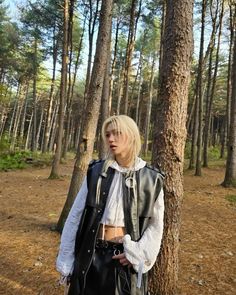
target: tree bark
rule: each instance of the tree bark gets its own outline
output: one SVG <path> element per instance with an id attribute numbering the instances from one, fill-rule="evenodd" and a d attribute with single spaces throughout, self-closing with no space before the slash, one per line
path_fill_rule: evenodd
<path id="1" fill-rule="evenodd" d="M 50 133 L 50 128 L 52 117 L 52 108 L 54 96 L 55 83 L 56 73 L 56 66 L 58 51 L 58 40 L 56 40 L 56 23 L 53 32 L 53 68 L 51 81 L 51 85 L 48 103 L 47 108 L 45 123 L 44 137 L 43 142 L 42 153 L 46 153 L 48 150 L 49 139 Z"/>
<path id="2" fill-rule="evenodd" d="M 137 0 L 132 0 L 131 7 L 130 19 L 129 30 L 127 45 L 126 54 L 126 58 L 124 74 L 124 89 L 123 93 L 124 99 L 124 114 L 127 114 L 128 110 L 128 100 L 129 86 L 129 82 L 131 66 L 132 57 L 135 41 L 135 37 L 136 33 L 135 28 L 135 15 L 137 3 Z"/>
<path id="3" fill-rule="evenodd" d="M 181 207 L 183 192 L 183 176 L 184 148 L 186 136 L 186 128 L 188 88 L 190 77 L 190 67 L 193 48 L 192 27 L 193 0 L 178 0 L 174 1 L 166 0 L 166 19 L 163 40 L 163 59 L 160 74 L 159 104 L 155 123 L 153 153 L 152 161 L 154 165 L 159 165 L 166 174 L 165 185 L 164 189 L 165 195 L 165 204 L 164 233 L 161 251 L 156 264 L 152 272 L 150 288 L 151 294 L 166 295 L 177 295 L 178 265 L 179 235 Z"/>
<path id="4" fill-rule="evenodd" d="M 104 73 L 106 65 L 108 50 L 109 35 L 112 17 L 112 8 L 113 0 L 103 0 L 101 10 L 99 27 L 94 64 L 88 94 L 88 101 L 82 126 L 82 130 L 75 163 L 67 199 L 57 225 L 57 230 L 61 232 L 65 221 L 81 184 L 86 174 L 88 164 L 92 157 L 93 150 L 100 105 L 104 78 Z"/>
<path id="5" fill-rule="evenodd" d="M 63 127 L 64 123 L 65 103 L 66 92 L 67 76 L 67 69 L 68 47 L 68 24 L 69 10 L 68 12 L 69 6 L 69 0 L 64 0 L 64 13 L 63 34 L 63 42 L 62 63 L 61 75 L 60 94 L 60 103 L 59 107 L 58 126 L 58 130 L 55 154 L 53 160 L 51 172 L 49 178 L 59 178 L 59 167 L 61 156 L 62 147 Z"/>
<path id="6" fill-rule="evenodd" d="M 232 82 L 231 103 L 231 108 L 229 137 L 228 148 L 228 149 L 225 178 L 222 184 L 223 186 L 227 187 L 231 186 L 236 187 L 236 35 L 234 32 L 233 60 L 232 71 Z M 234 19 L 234 31 L 235 33 L 236 26 L 235 21 L 235 17 Z"/>
<path id="7" fill-rule="evenodd" d="M 33 126 L 32 132 L 31 149 L 33 152 L 36 151 L 37 147 L 36 146 L 36 142 L 37 124 L 37 83 L 38 67 L 37 63 L 38 49 L 38 42 L 37 37 L 34 37 L 34 52 L 33 71 L 33 123 L 32 128 Z"/>
<path id="8" fill-rule="evenodd" d="M 197 80 L 196 94 L 196 98 L 198 101 L 198 119 L 199 121 L 198 126 L 197 149 L 196 166 L 195 175 L 197 176 L 201 176 L 201 168 L 202 162 L 201 164 L 202 156 L 202 137 L 203 123 L 202 121 L 203 117 L 202 113 L 203 109 L 203 96 L 202 91 L 203 85 L 202 87 L 203 75 L 203 60 L 204 42 L 205 26 L 206 6 L 206 0 L 203 0 L 202 3 L 201 32 L 200 46 L 199 57 L 198 71 Z"/>
<path id="9" fill-rule="evenodd" d="M 153 56 L 153 58 L 151 70 L 151 74 L 149 88 L 149 97 L 148 101 L 146 114 L 145 119 L 146 117 L 145 124 L 145 128 L 144 143 L 143 147 L 144 155 L 147 156 L 148 150 L 148 146 L 150 130 L 150 124 L 151 112 L 152 104 L 153 88 L 154 74 L 155 60 L 156 56 Z"/>
<path id="10" fill-rule="evenodd" d="M 210 121 L 212 109 L 213 100 L 215 95 L 215 90 L 217 77 L 219 58 L 220 43 L 222 30 L 222 25 L 224 10 L 224 1 L 222 1 L 221 14 L 220 12 L 219 21 L 219 26 L 218 39 L 215 64 L 214 71 L 214 73 L 213 77 L 212 82 L 211 94 L 209 98 L 209 102 L 207 105 L 208 109 L 207 111 L 207 115 L 205 119 L 205 127 L 204 146 L 204 160 L 203 165 L 204 167 L 208 167 L 208 145 L 209 137 L 210 125 Z"/>

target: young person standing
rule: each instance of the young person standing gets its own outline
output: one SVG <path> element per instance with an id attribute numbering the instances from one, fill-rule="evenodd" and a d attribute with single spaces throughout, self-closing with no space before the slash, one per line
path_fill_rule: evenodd
<path id="1" fill-rule="evenodd" d="M 150 166 L 138 156 L 141 149 L 141 143 L 139 131 L 137 125 L 130 117 L 123 115 L 109 117 L 103 124 L 102 135 L 107 151 L 106 159 L 91 162 L 86 176 L 69 214 L 62 233 L 60 249 L 57 259 L 57 269 L 65 280 L 70 282 L 68 295 L 142 295 L 147 294 L 147 273 L 154 264 L 160 248 L 163 231 L 164 204 L 163 195 L 163 174 L 157 169 Z"/>

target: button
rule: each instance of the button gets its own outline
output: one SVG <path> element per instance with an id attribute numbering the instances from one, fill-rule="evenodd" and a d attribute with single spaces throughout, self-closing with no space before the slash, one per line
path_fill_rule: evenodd
<path id="1" fill-rule="evenodd" d="M 86 252 L 90 253 L 92 251 L 90 249 Z"/>
<path id="2" fill-rule="evenodd" d="M 85 270 L 84 271 L 83 269 L 82 274 L 85 274 Z"/>
<path id="3" fill-rule="evenodd" d="M 103 192 L 103 195 L 107 194 L 105 193 L 107 192 Z"/>
<path id="4" fill-rule="evenodd" d="M 94 233 L 95 231 L 93 228 L 92 232 Z"/>
<path id="5" fill-rule="evenodd" d="M 98 210 L 98 213 L 102 212 L 100 211 L 102 210 Z"/>

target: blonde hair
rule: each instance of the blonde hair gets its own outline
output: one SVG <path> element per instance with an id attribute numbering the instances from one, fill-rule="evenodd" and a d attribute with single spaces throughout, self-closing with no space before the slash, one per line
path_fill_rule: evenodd
<path id="1" fill-rule="evenodd" d="M 102 128 L 102 136 L 104 143 L 106 151 L 106 156 L 105 158 L 109 159 L 113 159 L 113 156 L 110 150 L 106 140 L 106 132 L 108 125 L 112 125 L 113 128 L 119 133 L 121 133 L 127 135 L 128 140 L 127 151 L 128 158 L 129 158 L 131 162 L 134 162 L 136 158 L 139 154 L 141 149 L 141 142 L 139 130 L 137 125 L 133 119 L 128 116 L 124 115 L 116 115 L 110 117 L 104 121 Z"/>

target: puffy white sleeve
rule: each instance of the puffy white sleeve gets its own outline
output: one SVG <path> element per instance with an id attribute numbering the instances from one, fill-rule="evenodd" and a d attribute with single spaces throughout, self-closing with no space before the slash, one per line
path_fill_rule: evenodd
<path id="1" fill-rule="evenodd" d="M 164 195 L 163 188 L 160 192 L 158 197 L 154 205 L 153 214 L 152 218 L 151 218 L 148 226 L 144 232 L 140 240 L 136 242 L 131 240 L 130 234 L 125 235 L 123 239 L 124 251 L 126 258 L 130 261 L 134 268 L 140 275 L 146 272 L 151 269 L 155 262 L 160 249 L 163 232 L 164 218 Z"/>
<path id="2" fill-rule="evenodd" d="M 57 271 L 61 273 L 64 276 L 72 275 L 74 263 L 74 251 L 76 235 L 80 221 L 85 205 L 88 190 L 87 187 L 87 178 L 86 176 L 73 204 L 66 221 L 62 233 L 61 238 L 61 242 L 56 262 L 56 267 Z"/>

